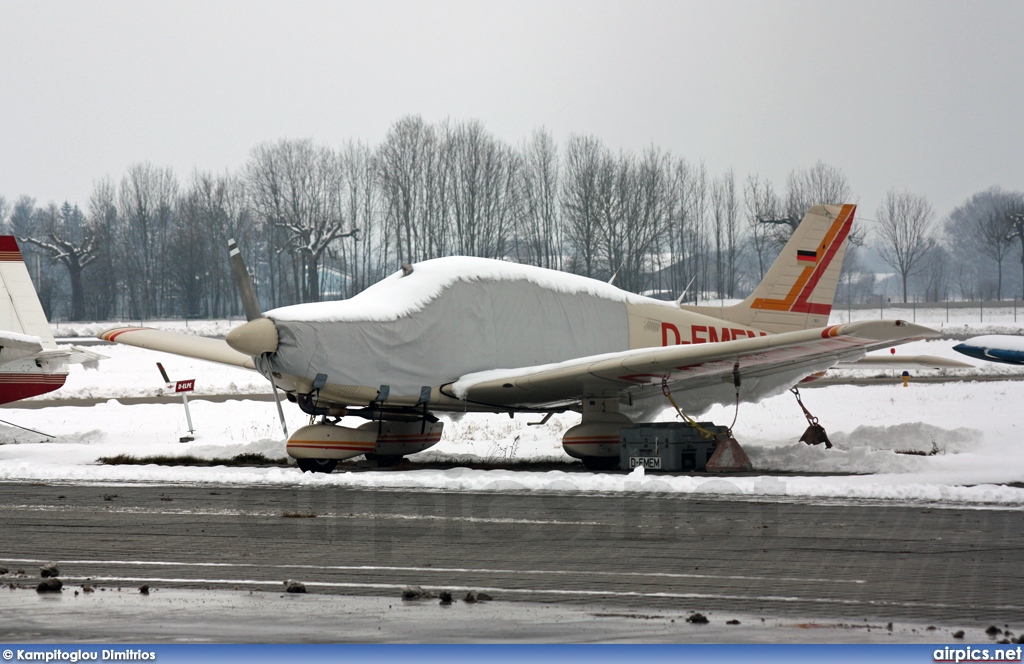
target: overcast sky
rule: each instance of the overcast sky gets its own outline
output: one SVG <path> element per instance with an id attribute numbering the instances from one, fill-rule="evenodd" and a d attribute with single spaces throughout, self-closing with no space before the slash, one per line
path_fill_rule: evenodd
<path id="1" fill-rule="evenodd" d="M 0 194 L 10 200 L 27 193 L 42 203 L 67 200 L 86 206 L 94 181 L 108 175 L 118 181 L 130 164 L 142 161 L 172 167 L 183 181 L 195 170 L 237 170 L 255 144 L 282 138 L 308 138 L 337 148 L 351 138 L 377 144 L 394 121 L 410 113 L 429 121 L 478 119 L 500 139 L 517 144 L 543 126 L 561 143 L 573 133 L 597 135 L 613 150 L 639 151 L 652 144 L 695 162 L 703 160 L 713 175 L 733 167 L 739 179 L 758 172 L 783 189 L 788 171 L 822 160 L 843 170 L 859 197 L 862 215 L 872 217 L 887 189 L 894 187 L 927 196 L 942 217 L 974 192 L 994 185 L 1024 190 L 1024 1 L 686 2 L 505 2 L 493 0 L 466 2 L 0 2 Z"/>

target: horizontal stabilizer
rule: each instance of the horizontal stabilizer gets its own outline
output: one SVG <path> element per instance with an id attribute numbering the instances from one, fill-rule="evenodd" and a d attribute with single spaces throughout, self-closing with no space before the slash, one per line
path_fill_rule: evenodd
<path id="1" fill-rule="evenodd" d="M 37 352 L 43 349 L 43 343 L 40 337 L 33 335 L 20 334 L 15 332 L 7 331 L 0 331 L 0 347 L 13 349 L 21 351 L 26 351 Z"/>
<path id="2" fill-rule="evenodd" d="M 255 370 L 255 365 L 252 358 L 230 348 L 224 340 L 140 327 L 120 327 L 107 330 L 98 334 L 98 338 L 108 341 L 209 361 L 217 363 Z"/>
<path id="3" fill-rule="evenodd" d="M 74 345 L 59 345 L 56 349 L 43 351 L 34 356 L 38 359 L 43 360 L 53 359 L 62 361 L 68 364 L 82 364 L 85 369 L 96 369 L 100 360 L 108 359 L 109 357 Z"/>

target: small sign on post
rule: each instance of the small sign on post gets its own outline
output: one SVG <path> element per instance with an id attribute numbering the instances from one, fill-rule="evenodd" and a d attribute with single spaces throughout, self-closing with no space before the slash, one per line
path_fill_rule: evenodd
<path id="1" fill-rule="evenodd" d="M 191 379 L 172 382 L 161 363 L 157 361 L 157 366 L 163 379 L 168 389 L 174 389 L 176 394 L 181 394 L 182 398 L 189 430 L 189 434 L 194 434 L 195 431 L 192 422 L 188 404 L 187 393 L 194 391 L 195 379 Z M 195 439 L 192 435 L 179 437 L 179 442 L 190 442 Z"/>

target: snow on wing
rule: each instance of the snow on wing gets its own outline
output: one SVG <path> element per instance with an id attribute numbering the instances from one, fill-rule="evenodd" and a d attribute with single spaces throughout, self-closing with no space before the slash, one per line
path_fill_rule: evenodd
<path id="1" fill-rule="evenodd" d="M 580 358 L 552 365 L 467 374 L 444 389 L 453 396 L 473 402 L 507 406 L 540 406 L 578 400 L 580 396 L 607 398 L 628 396 L 649 396 L 661 390 L 662 382 L 666 381 L 673 392 L 732 382 L 734 369 L 738 369 L 741 380 L 797 371 L 806 366 L 810 374 L 826 365 L 863 356 L 865 352 L 937 335 L 934 330 L 902 321 L 862 321 L 854 323 L 725 342 L 640 349 Z"/>

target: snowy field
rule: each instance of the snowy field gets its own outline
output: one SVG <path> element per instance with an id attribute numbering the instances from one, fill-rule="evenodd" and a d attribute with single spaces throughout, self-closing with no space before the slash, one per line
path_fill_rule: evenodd
<path id="1" fill-rule="evenodd" d="M 74 367 L 65 388 L 35 400 L 89 397 L 107 400 L 93 407 L 3 408 L 0 420 L 50 434 L 51 438 L 0 423 L 0 481 L 47 481 L 270 484 L 486 491 L 699 493 L 792 500 L 860 500 L 1017 509 L 1024 508 L 1024 478 L 1024 409 L 1024 381 L 968 382 L 971 374 L 1021 373 L 1020 368 L 972 361 L 952 351 L 954 341 L 924 341 L 899 347 L 896 354 L 930 354 L 970 361 L 977 369 L 958 371 L 966 381 L 940 384 L 914 383 L 864 387 L 838 385 L 803 391 L 805 403 L 827 429 L 835 446 L 830 451 L 796 442 L 807 424 L 790 394 L 741 406 L 734 432 L 760 472 L 740 477 L 584 473 L 561 451 L 561 432 L 578 422 L 578 415 L 555 416 L 544 426 L 526 426 L 540 416 L 469 415 L 447 421 L 441 444 L 411 459 L 450 463 L 450 470 L 364 471 L 325 475 L 303 474 L 296 468 L 109 466 L 96 464 L 98 457 L 125 454 L 140 456 L 185 454 L 218 459 L 252 451 L 283 459 L 284 443 L 273 402 L 242 400 L 214 403 L 202 400 L 204 394 L 269 394 L 268 384 L 256 373 L 122 346 L 94 347 L 108 357 L 96 372 Z M 196 378 L 196 394 L 191 404 L 197 439 L 187 444 L 177 440 L 188 432 L 181 404 L 124 405 L 116 399 L 165 393 L 154 362 L 161 360 L 173 379 Z M 565 471 L 472 470 L 458 465 L 462 461 L 566 463 Z M 947 328 L 962 334 L 1021 333 L 1008 309 L 1008 320 L 984 324 L 959 318 Z M 113 323 L 55 327 L 56 336 L 89 336 Z M 187 324 L 190 333 L 223 335 L 233 324 L 223 321 Z M 702 417 L 725 425 L 733 420 L 732 406 L 714 408 Z M 293 404 L 284 404 L 291 431 L 307 420 Z M 918 309 L 917 321 L 938 328 L 941 321 L 931 321 Z M 181 322 L 151 326 L 185 330 Z M 672 419 L 668 410 L 659 419 Z"/>

